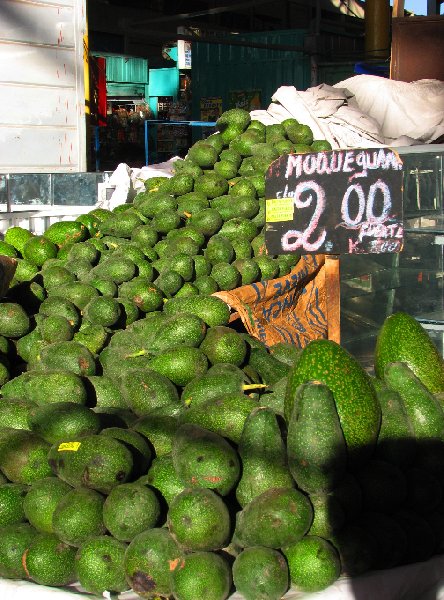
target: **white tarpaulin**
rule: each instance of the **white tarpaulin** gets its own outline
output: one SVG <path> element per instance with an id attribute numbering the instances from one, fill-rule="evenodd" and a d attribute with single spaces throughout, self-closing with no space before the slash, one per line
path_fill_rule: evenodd
<path id="1" fill-rule="evenodd" d="M 412 138 L 420 143 L 430 143 L 444 135 L 444 82 L 436 80 L 426 79 L 409 83 L 401 81 L 395 81 L 371 75 L 360 75 L 335 84 L 334 88 L 348 91 L 348 104 L 355 104 L 363 112 L 377 121 L 386 141 L 390 146 L 390 140 L 405 136 Z"/>
<path id="2" fill-rule="evenodd" d="M 431 142 L 444 134 L 444 83 L 436 80 L 423 80 L 411 83 L 399 82 L 380 77 L 368 75 L 358 75 L 332 86 L 324 84 L 300 92 L 293 86 L 281 86 L 274 94 L 267 110 L 251 111 L 252 118 L 259 120 L 266 124 L 277 123 L 291 117 L 311 127 L 315 139 L 327 139 L 334 149 L 390 146 L 397 147 Z"/>

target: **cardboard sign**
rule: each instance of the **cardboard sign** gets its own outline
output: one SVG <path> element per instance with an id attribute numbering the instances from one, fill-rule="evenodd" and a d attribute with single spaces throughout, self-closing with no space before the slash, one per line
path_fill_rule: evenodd
<path id="1" fill-rule="evenodd" d="M 266 223 L 265 240 L 268 253 L 272 255 L 297 252 L 302 254 L 387 253 L 401 252 L 403 244 L 402 194 L 402 163 L 399 157 L 393 150 L 386 148 L 342 150 L 302 154 L 291 154 L 282 156 L 271 164 L 266 175 L 265 193 L 266 203 Z"/>

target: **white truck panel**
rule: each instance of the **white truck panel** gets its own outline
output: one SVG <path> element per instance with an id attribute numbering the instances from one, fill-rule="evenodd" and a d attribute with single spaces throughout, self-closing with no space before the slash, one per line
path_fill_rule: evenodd
<path id="1" fill-rule="evenodd" d="M 83 45 L 86 32 L 86 0 L 0 0 L 0 7 L 0 129 L 0 173 L 63 172 L 86 172 L 86 137 Z"/>
<path id="2" fill-rule="evenodd" d="M 9 107 L 1 117 L 3 125 L 15 126 L 19 122 L 23 125 L 36 126 L 64 127 L 68 126 L 73 128 L 77 126 L 76 93 L 73 88 L 62 88 L 55 90 L 51 87 L 43 87 L 19 85 L 0 84 L 0 94 L 3 105 Z"/>
<path id="3" fill-rule="evenodd" d="M 44 3 L 35 4 L 28 2 L 18 2 L 14 0 L 2 0 L 2 13 L 1 37 L 11 41 L 39 44 L 50 44 L 56 46 L 63 46 L 74 47 L 75 43 L 74 14 L 73 2 L 59 2 L 55 5 Z"/>
<path id="4" fill-rule="evenodd" d="M 68 87 L 75 89 L 76 80 L 75 49 L 50 47 L 11 42 L 7 44 L 0 42 L 0 57 L 1 71 L 0 76 L 3 83 L 25 84 L 39 86 L 52 86 L 53 88 Z"/>
<path id="5" fill-rule="evenodd" d="M 0 129 L 0 162 L 2 170 L 7 173 L 70 172 L 78 171 L 79 158 L 79 151 L 77 129 L 65 127 L 57 128 L 41 127 L 9 127 Z M 47 165 L 49 170 L 45 170 L 41 165 Z M 57 165 L 52 161 L 57 158 Z"/>

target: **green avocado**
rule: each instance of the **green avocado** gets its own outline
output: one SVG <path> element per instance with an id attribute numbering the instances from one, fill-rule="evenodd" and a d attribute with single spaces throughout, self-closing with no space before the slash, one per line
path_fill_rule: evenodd
<path id="1" fill-rule="evenodd" d="M 309 381 L 317 381 L 326 385 L 333 394 L 342 430 L 346 441 L 348 458 L 354 463 L 364 460 L 372 454 L 375 448 L 381 420 L 381 410 L 370 377 L 359 362 L 347 351 L 334 341 L 325 339 L 317 339 L 310 342 L 302 351 L 294 366 L 290 370 L 285 401 L 285 415 L 288 423 L 291 416 L 298 386 Z"/>
<path id="2" fill-rule="evenodd" d="M 386 318 L 378 333 L 374 356 L 375 372 L 378 377 L 383 378 L 385 366 L 389 363 L 396 362 L 405 362 L 413 372 L 432 393 L 444 392 L 444 371 L 442 358 L 425 330 L 415 318 L 404 312 L 397 312 Z"/>

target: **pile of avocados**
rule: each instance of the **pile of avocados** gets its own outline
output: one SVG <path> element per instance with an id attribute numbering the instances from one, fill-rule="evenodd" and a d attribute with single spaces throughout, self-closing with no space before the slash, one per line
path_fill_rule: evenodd
<path id="1" fill-rule="evenodd" d="M 144 599 L 225 600 L 236 591 L 246 600 L 280 600 L 291 587 L 304 592 L 321 591 L 338 578 L 425 560 L 444 550 L 444 375 L 442 359 L 424 329 L 408 314 L 399 311 L 386 319 L 376 341 L 373 376 L 344 348 L 329 339 L 312 340 L 303 350 L 282 342 L 269 348 L 230 321 L 230 307 L 212 293 L 288 273 L 299 259 L 294 255 L 271 257 L 264 252 L 264 175 L 269 164 L 283 152 L 323 151 L 329 146 L 293 119 L 269 127 L 251 120 L 247 111 L 233 109 L 220 116 L 217 133 L 193 145 L 184 160 L 176 161 L 174 176 L 147 179 L 144 191 L 116 210 L 95 209 L 75 220 L 54 223 L 40 236 L 15 226 L 7 229 L 0 253 L 17 258 L 15 277 L 0 307 L 0 577 L 57 587 L 74 585 L 93 595 L 131 590 Z"/>

